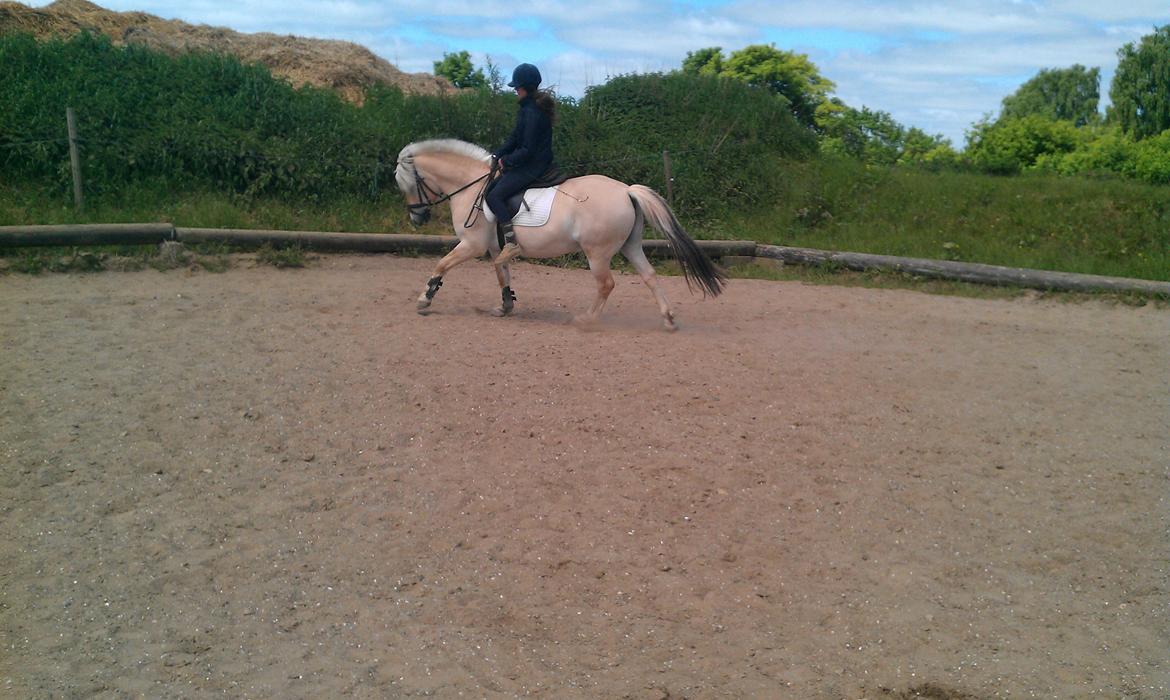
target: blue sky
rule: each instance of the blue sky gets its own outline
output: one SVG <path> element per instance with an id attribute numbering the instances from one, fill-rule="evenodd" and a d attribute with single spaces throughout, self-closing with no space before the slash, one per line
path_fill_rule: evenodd
<path id="1" fill-rule="evenodd" d="M 429 72 L 444 53 L 468 49 L 479 66 L 489 57 L 507 73 L 519 62 L 534 62 L 560 93 L 576 96 L 616 74 L 675 70 L 689 50 L 720 45 L 727 53 L 754 43 L 771 43 L 782 49 L 805 53 L 837 87 L 835 95 L 850 105 L 888 112 L 902 124 L 945 136 L 961 149 L 965 130 L 986 114 L 998 112 L 1001 100 L 1042 68 L 1064 68 L 1075 64 L 1101 68 L 1103 106 L 1116 65 L 1118 48 L 1170 22 L 1168 0 L 951 0 L 649 0 L 546 0 L 532 4 L 489 0 L 268 0 L 225 2 L 214 0 L 98 0 L 98 4 L 115 11 L 137 10 L 167 18 L 249 32 L 267 32 L 354 41 L 409 72 Z"/>

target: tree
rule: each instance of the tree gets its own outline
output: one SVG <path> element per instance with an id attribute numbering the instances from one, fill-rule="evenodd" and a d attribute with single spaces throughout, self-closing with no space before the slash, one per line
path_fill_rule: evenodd
<path id="1" fill-rule="evenodd" d="M 1170 128 L 1170 24 L 1156 29 L 1154 33 L 1143 37 L 1137 46 L 1130 42 L 1118 50 L 1119 63 L 1110 88 L 1111 105 L 1110 116 L 1126 133 L 1138 139 L 1155 136 Z"/>
<path id="2" fill-rule="evenodd" d="M 955 168 L 959 162 L 959 155 L 951 145 L 950 141 L 941 135 L 930 135 L 916 127 L 911 127 L 905 135 L 901 153 L 898 159 L 898 165 L 915 165 L 932 169 Z"/>
<path id="3" fill-rule="evenodd" d="M 1044 69 L 1003 100 L 1001 118 L 1011 119 L 1035 115 L 1053 120 L 1068 121 L 1079 127 L 1096 123 L 1099 119 L 1098 110 L 1100 95 L 1100 68 L 1087 69 L 1077 63 L 1068 69 Z"/>
<path id="4" fill-rule="evenodd" d="M 778 49 L 773 45 L 756 44 L 732 53 L 724 65 L 721 74 L 742 80 L 750 84 L 769 89 L 787 99 L 794 114 L 801 123 L 811 128 L 815 126 L 816 107 L 827 99 L 828 94 L 836 87 L 833 82 L 823 77 L 807 55 Z"/>
<path id="5" fill-rule="evenodd" d="M 490 92 L 498 94 L 504 92 L 505 88 L 505 81 L 499 65 L 494 62 L 489 54 L 485 58 L 487 72 L 485 84 Z"/>
<path id="6" fill-rule="evenodd" d="M 816 109 L 816 123 L 821 135 L 823 148 L 829 152 L 842 153 L 870 164 L 891 165 L 898 161 L 905 144 L 906 129 L 888 113 L 863 107 L 859 110 L 848 106 L 837 97 L 822 102 Z"/>
<path id="7" fill-rule="evenodd" d="M 773 45 L 749 45 L 725 59 L 721 47 L 709 47 L 688 53 L 682 64 L 682 73 L 701 75 L 715 75 L 734 78 L 755 86 L 767 89 L 784 98 L 800 123 L 809 128 L 815 128 L 817 109 L 835 87 L 834 83 L 823 77 L 807 55 L 778 49 Z"/>
<path id="8" fill-rule="evenodd" d="M 482 88 L 487 86 L 487 81 L 482 70 L 474 67 L 468 51 L 464 50 L 457 53 L 444 53 L 442 60 L 434 62 L 434 73 L 439 76 L 447 78 L 454 85 L 459 88 Z"/>
<path id="9" fill-rule="evenodd" d="M 721 47 L 709 47 L 688 53 L 682 64 L 682 71 L 689 74 L 718 75 L 722 73 L 724 66 L 724 58 Z"/>

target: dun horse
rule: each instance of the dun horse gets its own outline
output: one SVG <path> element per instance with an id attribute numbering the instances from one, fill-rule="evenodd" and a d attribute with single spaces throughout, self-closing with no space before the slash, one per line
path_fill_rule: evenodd
<path id="1" fill-rule="evenodd" d="M 628 185 L 598 174 L 570 179 L 555 188 L 553 205 L 546 224 L 525 226 L 517 222 L 515 232 L 523 255 L 530 258 L 554 257 L 579 251 L 584 253 L 597 284 L 597 294 L 583 321 L 597 321 L 615 284 L 610 268 L 611 259 L 620 250 L 654 295 L 667 330 L 678 329 L 671 307 L 642 248 L 642 236 L 646 220 L 666 236 L 680 264 L 688 284 L 698 286 L 704 295 L 718 296 L 726 284 L 726 274 L 711 262 L 684 230 L 661 195 L 642 185 Z M 489 177 L 490 154 L 477 145 L 455 140 L 430 140 L 407 145 L 399 155 L 395 178 L 406 199 L 414 225 L 428 221 L 431 207 L 446 201 L 450 203 L 455 233 L 459 240 L 455 248 L 438 262 L 417 302 L 419 313 L 426 312 L 442 283 L 443 274 L 459 264 L 500 250 L 494 225 L 481 213 L 483 185 Z M 510 272 L 507 263 L 495 267 L 503 302 L 493 313 L 506 316 L 513 310 L 515 297 L 510 287 Z"/>

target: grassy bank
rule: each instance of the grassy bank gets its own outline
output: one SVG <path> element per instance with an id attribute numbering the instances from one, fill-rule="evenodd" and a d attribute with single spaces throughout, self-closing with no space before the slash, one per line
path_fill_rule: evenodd
<path id="1" fill-rule="evenodd" d="M 759 242 L 824 249 L 974 262 L 1019 267 L 1170 281 L 1170 205 L 1167 188 L 1128 180 L 1033 176 L 1001 177 L 963 173 L 931 173 L 907 169 L 867 168 L 856 163 L 819 159 L 785 166 L 780 196 L 770 205 L 728 216 L 725 223 L 705 226 L 708 237 L 753 239 Z"/>

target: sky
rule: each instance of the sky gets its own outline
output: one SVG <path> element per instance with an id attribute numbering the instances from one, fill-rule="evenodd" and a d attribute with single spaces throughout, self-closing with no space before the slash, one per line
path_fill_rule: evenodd
<path id="1" fill-rule="evenodd" d="M 833 94 L 850 106 L 886 112 L 903 125 L 946 137 L 959 150 L 965 145 L 965 131 L 984 116 L 997 114 L 1002 100 L 1043 68 L 1100 67 L 1102 108 L 1106 105 L 1119 49 L 1170 22 L 1170 0 L 688 0 L 544 0 L 526 3 L 474 0 L 96 0 L 108 10 L 141 11 L 165 18 L 224 27 L 243 32 L 268 32 L 356 42 L 408 72 L 431 72 L 444 53 L 468 50 L 475 65 L 497 64 L 507 78 L 517 63 L 534 63 L 558 93 L 581 98 L 587 88 L 622 74 L 669 71 L 679 68 L 688 51 L 719 45 L 727 54 L 754 43 L 806 54 L 836 88 Z"/>

